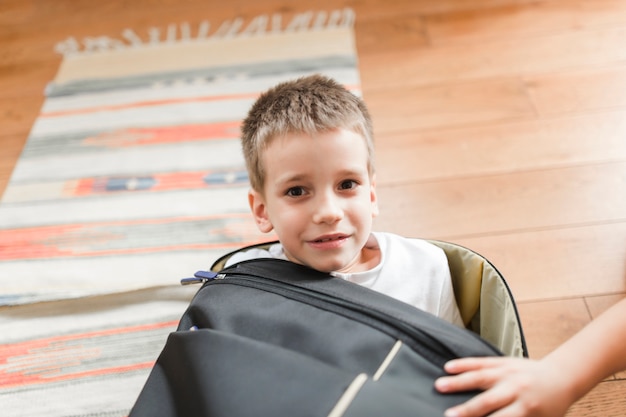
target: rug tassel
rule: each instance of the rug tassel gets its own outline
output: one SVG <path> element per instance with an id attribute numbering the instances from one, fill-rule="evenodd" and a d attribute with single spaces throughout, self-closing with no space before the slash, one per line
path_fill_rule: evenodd
<path id="1" fill-rule="evenodd" d="M 66 56 L 132 48 L 137 48 L 164 43 L 199 41 L 210 39 L 220 39 L 238 37 L 258 36 L 273 33 L 331 29 L 345 27 L 352 28 L 356 16 L 351 8 L 347 8 L 339 10 L 334 10 L 330 14 L 324 11 L 314 12 L 310 11 L 296 14 L 282 30 L 282 15 L 278 14 L 271 15 L 271 19 L 266 15 L 260 15 L 254 18 L 245 27 L 243 19 L 237 18 L 223 22 L 213 34 L 209 36 L 210 23 L 205 20 L 198 25 L 197 36 L 193 38 L 190 24 L 186 22 L 179 24 L 168 24 L 165 33 L 165 38 L 161 39 L 162 31 L 158 28 L 149 28 L 148 33 L 148 40 L 144 41 L 134 30 L 126 28 L 121 34 L 122 40 L 104 36 L 83 38 L 80 42 L 73 37 L 69 37 L 65 40 L 57 43 L 54 48 L 55 52 Z"/>

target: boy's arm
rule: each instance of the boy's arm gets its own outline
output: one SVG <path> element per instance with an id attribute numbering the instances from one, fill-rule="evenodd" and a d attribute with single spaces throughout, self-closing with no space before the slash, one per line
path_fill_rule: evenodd
<path id="1" fill-rule="evenodd" d="M 446 417 L 481 417 L 487 415 L 495 417 L 502 415 L 510 416 L 559 417 L 564 416 L 569 407 L 588 392 L 598 383 L 610 375 L 626 368 L 626 346 L 622 343 L 626 338 L 626 298 L 613 306 L 565 343 L 541 360 L 510 358 L 468 358 L 451 361 L 445 367 L 449 373 L 458 375 L 439 378 L 434 386 L 442 393 L 476 389 L 486 390 L 465 403 L 447 410 Z"/>

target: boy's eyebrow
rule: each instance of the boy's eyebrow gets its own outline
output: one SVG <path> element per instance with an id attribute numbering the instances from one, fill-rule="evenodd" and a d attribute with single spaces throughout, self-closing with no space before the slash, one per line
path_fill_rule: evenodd
<path id="1" fill-rule="evenodd" d="M 369 172 L 366 167 L 366 169 L 357 168 L 353 169 L 349 168 L 348 168 L 341 170 L 339 173 L 340 176 L 345 176 L 349 177 L 354 176 L 366 176 L 370 173 Z"/>
<path id="2" fill-rule="evenodd" d="M 284 184 L 288 183 L 299 182 L 304 180 L 308 177 L 306 175 L 297 173 L 292 175 L 288 174 L 278 178 L 276 181 L 277 183 Z"/>

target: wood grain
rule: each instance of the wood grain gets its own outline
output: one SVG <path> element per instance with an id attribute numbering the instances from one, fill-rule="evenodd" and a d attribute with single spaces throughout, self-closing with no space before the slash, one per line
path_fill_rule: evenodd
<path id="1" fill-rule="evenodd" d="M 444 178 L 524 171 L 572 165 L 578 165 L 622 160 L 626 159 L 626 110 L 576 115 L 569 115 L 500 123 L 484 123 L 467 127 L 435 129 L 417 132 L 381 133 L 376 139 L 377 180 L 379 185 L 395 184 Z"/>
<path id="2" fill-rule="evenodd" d="M 362 56 L 360 60 L 362 67 L 371 69 L 363 72 L 362 76 L 366 91 L 420 85 L 439 84 L 465 80 L 486 79 L 537 74 L 567 70 L 573 68 L 588 68 L 622 64 L 626 58 L 626 52 L 622 46 L 623 40 L 626 35 L 626 28 L 621 26 L 616 28 L 603 28 L 583 31 L 575 30 L 534 37 L 525 42 L 515 40 L 497 39 L 469 44 L 447 44 L 436 47 L 417 48 L 409 53 L 405 51 L 382 51 Z M 382 62 L 394 62 L 394 65 L 376 65 Z"/>
<path id="3" fill-rule="evenodd" d="M 536 2 L 531 4 L 513 3 L 492 7 L 487 9 L 438 14 L 426 17 L 425 22 L 428 35 L 432 42 L 436 44 L 447 42 L 473 43 L 487 40 L 492 38 L 525 40 L 530 37 L 582 29 L 592 29 L 602 27 L 622 27 L 626 25 L 626 3 L 620 0 L 585 0 L 581 1 L 557 0 L 558 1 Z"/>
<path id="4" fill-rule="evenodd" d="M 604 382 L 600 384 L 586 396 L 573 406 L 567 414 L 567 417 L 623 417 L 626 407 L 626 380 L 617 380 Z"/>
<path id="5" fill-rule="evenodd" d="M 27 136 L 40 110 L 44 100 L 41 96 L 38 97 L 26 95 L 22 97 L 0 98 L 0 124 L 2 127 L 0 134 L 0 140 L 7 135 L 19 135 L 23 137 Z"/>
<path id="6" fill-rule="evenodd" d="M 523 324 L 530 357 L 536 359 L 540 359 L 570 338 L 590 322 L 591 318 L 582 299 L 566 299 L 550 301 L 529 303 L 518 302 L 518 310 Z"/>
<path id="7" fill-rule="evenodd" d="M 379 135 L 391 133 L 420 130 L 442 127 L 460 126 L 528 118 L 535 116 L 535 111 L 526 94 L 523 84 L 516 78 L 504 78 L 477 82 L 415 87 L 407 86 L 389 88 L 385 90 L 368 91 L 364 88 L 365 99 L 370 103 L 370 109 L 375 122 L 375 132 Z"/>
<path id="8" fill-rule="evenodd" d="M 448 239 L 489 234 L 499 234 L 519 231 L 571 226 L 591 223 L 624 221 L 626 210 L 626 162 L 615 162 L 485 176 L 377 187 L 381 214 L 377 220 L 377 228 L 418 236 L 436 236 Z"/>
<path id="9" fill-rule="evenodd" d="M 567 113 L 581 113 L 609 109 L 622 108 L 626 107 L 626 66 L 588 69 L 532 76 L 526 77 L 525 82 L 534 105 L 540 115 Z"/>

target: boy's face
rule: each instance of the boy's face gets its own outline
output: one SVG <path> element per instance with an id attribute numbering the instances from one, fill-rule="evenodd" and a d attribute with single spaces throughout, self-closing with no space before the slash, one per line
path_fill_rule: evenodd
<path id="1" fill-rule="evenodd" d="M 362 265 L 367 261 L 363 249 L 370 235 L 373 219 L 378 213 L 374 180 L 368 174 L 368 154 L 364 139 L 359 135 L 344 128 L 311 136 L 304 134 L 292 134 L 273 139 L 263 153 L 262 160 L 266 175 L 263 193 L 251 190 L 249 196 L 250 205 L 258 227 L 263 232 L 275 231 L 289 260 L 322 271 L 356 272 L 363 269 Z"/>

